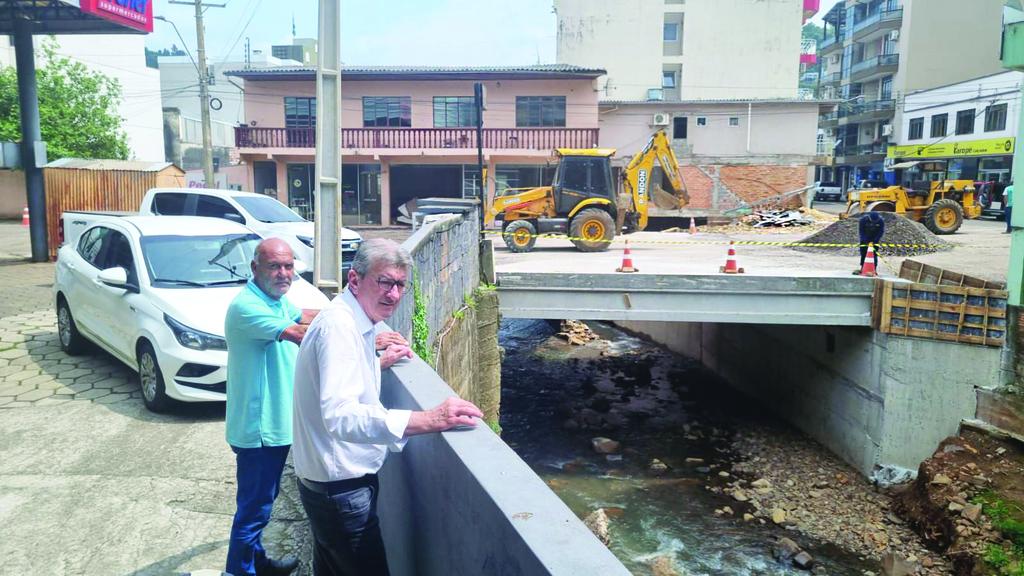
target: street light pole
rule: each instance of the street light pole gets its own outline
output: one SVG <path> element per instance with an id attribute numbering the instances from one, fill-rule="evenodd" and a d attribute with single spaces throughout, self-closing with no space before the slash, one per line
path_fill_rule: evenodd
<path id="1" fill-rule="evenodd" d="M 209 77 L 206 58 L 203 18 L 203 12 L 205 7 L 224 7 L 225 4 L 218 5 L 214 4 L 203 4 L 201 0 L 190 2 L 170 0 L 170 4 L 194 5 L 195 10 L 197 45 L 197 53 L 199 76 L 200 103 L 202 127 L 203 151 L 203 163 L 205 187 L 212 188 L 216 186 L 214 177 L 211 126 L 209 88 Z"/>

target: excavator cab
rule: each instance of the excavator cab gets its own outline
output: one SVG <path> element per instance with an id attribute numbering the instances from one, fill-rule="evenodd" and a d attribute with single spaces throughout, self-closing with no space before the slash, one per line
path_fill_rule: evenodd
<path id="1" fill-rule="evenodd" d="M 614 207 L 614 191 L 611 167 L 610 155 L 571 155 L 572 151 L 565 151 L 571 153 L 562 155 L 554 175 L 553 192 L 557 214 L 569 214 L 583 201 L 594 198 L 609 200 Z"/>

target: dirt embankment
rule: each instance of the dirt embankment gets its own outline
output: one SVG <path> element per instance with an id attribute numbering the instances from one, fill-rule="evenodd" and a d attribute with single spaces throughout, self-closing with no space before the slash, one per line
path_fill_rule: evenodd
<path id="1" fill-rule="evenodd" d="M 931 457 L 920 465 L 918 478 L 895 497 L 894 511 L 906 518 L 931 548 L 947 557 L 958 575 L 1008 574 L 1018 576 L 1024 575 L 1024 456 L 1019 446 L 982 434 L 966 432 L 959 437 L 947 438 Z"/>

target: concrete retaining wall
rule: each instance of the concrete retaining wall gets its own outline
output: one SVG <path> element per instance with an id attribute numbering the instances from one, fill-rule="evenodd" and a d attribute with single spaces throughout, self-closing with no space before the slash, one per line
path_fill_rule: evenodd
<path id="1" fill-rule="evenodd" d="M 644 334 L 677 352 L 696 359 L 788 421 L 810 435 L 868 476 L 879 466 L 896 466 L 914 469 L 931 454 L 942 439 L 956 433 L 961 419 L 974 417 L 976 405 L 975 388 L 996 388 L 1000 382 L 1000 349 L 890 336 L 866 328 L 692 323 L 621 322 L 622 327 Z"/>
<path id="2" fill-rule="evenodd" d="M 391 572 L 397 576 L 450 574 L 624 576 L 630 573 L 547 486 L 505 443 L 483 424 L 473 429 L 413 437 L 400 454 L 391 454 L 380 474 L 381 491 L 379 509 Z M 405 360 L 382 375 L 382 401 L 388 407 L 418 410 L 429 409 L 454 393 L 421 359 Z"/>

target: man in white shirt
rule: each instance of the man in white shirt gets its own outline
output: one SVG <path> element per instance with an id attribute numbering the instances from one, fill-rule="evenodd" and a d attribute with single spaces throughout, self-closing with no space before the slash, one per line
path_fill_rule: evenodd
<path id="1" fill-rule="evenodd" d="M 363 242 L 351 266 L 346 290 L 323 309 L 307 330 L 296 359 L 293 430 L 293 455 L 300 496 L 314 535 L 313 569 L 315 575 L 389 575 L 376 509 L 379 488 L 376 475 L 390 450 L 400 451 L 409 436 L 443 431 L 459 425 L 474 426 L 483 413 L 470 402 L 453 397 L 429 411 L 387 410 L 380 402 L 381 371 L 413 353 L 403 341 L 393 340 L 378 360 L 375 350 L 375 333 L 392 314 L 406 289 L 411 256 L 394 241 L 375 239 Z"/>

